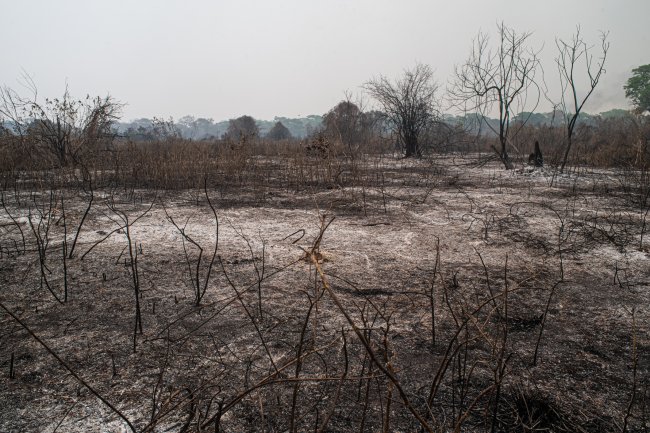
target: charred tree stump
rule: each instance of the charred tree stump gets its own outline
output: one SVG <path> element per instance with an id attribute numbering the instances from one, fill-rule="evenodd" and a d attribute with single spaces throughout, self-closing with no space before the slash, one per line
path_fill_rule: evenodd
<path id="1" fill-rule="evenodd" d="M 531 165 L 535 167 L 543 167 L 543 158 L 538 141 L 536 141 L 535 144 L 534 152 L 529 155 L 529 165 Z"/>

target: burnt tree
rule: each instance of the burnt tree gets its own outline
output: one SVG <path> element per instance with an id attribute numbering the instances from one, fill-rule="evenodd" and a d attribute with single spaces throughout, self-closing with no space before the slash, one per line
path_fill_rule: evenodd
<path id="1" fill-rule="evenodd" d="M 428 65 L 418 64 L 413 69 L 405 71 L 403 77 L 393 82 L 385 77 L 381 76 L 366 83 L 364 87 L 381 106 L 394 132 L 398 137 L 405 150 L 405 157 L 421 157 L 422 151 L 419 141 L 421 135 L 432 122 L 439 117 L 438 102 L 436 96 L 438 86 L 433 79 L 433 71 Z"/>
<path id="2" fill-rule="evenodd" d="M 525 111 L 534 111 L 539 101 L 541 92 L 535 81 L 535 75 L 539 67 L 538 52 L 528 49 L 527 44 L 530 33 L 518 33 L 501 22 L 498 26 L 498 43 L 492 48 L 488 35 L 480 32 L 474 41 L 470 55 L 464 64 L 456 68 L 454 81 L 450 89 L 450 97 L 459 108 L 466 112 L 478 114 L 499 139 L 500 148 L 495 150 L 507 170 L 514 167 L 508 152 L 510 142 L 512 116 Z M 489 116 L 498 116 L 498 127 L 486 121 Z M 530 110 L 530 100 L 534 106 Z M 524 122 L 519 124 L 520 129 Z"/>

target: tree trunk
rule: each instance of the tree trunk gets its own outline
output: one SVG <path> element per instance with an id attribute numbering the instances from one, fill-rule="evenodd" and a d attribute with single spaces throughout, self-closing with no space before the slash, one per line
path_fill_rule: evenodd
<path id="1" fill-rule="evenodd" d="M 514 168 L 514 166 L 511 161 L 509 156 L 506 151 L 502 152 L 500 156 L 503 163 L 505 167 L 505 169 L 509 170 Z"/>
<path id="2" fill-rule="evenodd" d="M 514 165 L 513 165 L 507 152 L 505 139 L 501 139 L 501 150 L 502 151 L 498 152 L 499 156 L 505 167 L 505 169 L 509 170 L 514 168 Z"/>
<path id="3" fill-rule="evenodd" d="M 563 159 L 561 164 L 560 173 L 563 173 L 568 157 L 571 148 L 572 142 L 572 132 L 569 132 L 567 139 L 567 144 Z"/>
<path id="4" fill-rule="evenodd" d="M 405 144 L 406 152 L 405 157 L 412 157 L 421 158 L 422 154 L 417 141 L 417 138 L 410 137 L 405 140 Z"/>

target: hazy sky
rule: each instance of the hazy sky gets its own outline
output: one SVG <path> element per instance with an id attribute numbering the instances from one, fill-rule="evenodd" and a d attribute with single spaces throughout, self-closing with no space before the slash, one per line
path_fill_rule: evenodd
<path id="1" fill-rule="evenodd" d="M 534 47 L 541 48 L 546 80 L 554 97 L 558 81 L 552 58 L 556 55 L 555 37 L 570 38 L 579 23 L 584 37 L 598 48 L 599 31 L 609 31 L 611 46 L 604 78 L 586 110 L 593 113 L 627 105 L 622 87 L 634 67 L 650 63 L 650 0 L 455 0 L 439 1 L 329 0 L 243 1 L 156 0 L 106 1 L 82 0 L 0 0 L 0 39 L 2 43 L 0 83 L 22 92 L 20 81 L 24 71 L 33 78 L 41 96 L 60 96 L 67 82 L 73 96 L 109 95 L 127 104 L 123 112 L 124 119 L 191 115 L 222 120 L 246 114 L 262 119 L 324 113 L 342 99 L 346 90 L 358 95 L 364 82 L 378 74 L 394 77 L 417 62 L 431 65 L 443 89 L 457 64 L 464 62 L 478 30 L 494 34 L 497 21 L 519 30 L 534 32 L 530 40 Z"/>

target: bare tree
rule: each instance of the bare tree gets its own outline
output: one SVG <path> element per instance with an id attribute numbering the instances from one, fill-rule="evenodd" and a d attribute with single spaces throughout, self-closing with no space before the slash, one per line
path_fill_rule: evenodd
<path id="1" fill-rule="evenodd" d="M 439 115 L 439 106 L 436 96 L 438 86 L 433 79 L 433 71 L 428 65 L 418 64 L 412 69 L 404 71 L 403 77 L 393 82 L 383 76 L 365 83 L 363 87 L 380 104 L 390 123 L 393 130 L 398 136 L 405 149 L 405 157 L 421 157 L 422 153 L 419 140 L 423 132 Z"/>
<path id="2" fill-rule="evenodd" d="M 579 25 L 570 42 L 566 42 L 561 39 L 555 39 L 558 50 L 558 55 L 555 60 L 559 71 L 561 90 L 561 97 L 559 106 L 564 114 L 566 123 L 566 146 L 560 169 L 563 172 L 571 149 L 576 123 L 584 105 L 595 89 L 602 75 L 605 71 L 604 67 L 609 45 L 607 41 L 607 33 L 601 33 L 601 46 L 602 56 L 595 62 L 590 52 L 591 48 L 583 41 Z M 576 69 L 581 61 L 585 61 L 585 72 L 589 79 L 587 89 L 583 96 L 579 97 L 576 82 Z"/>
<path id="3" fill-rule="evenodd" d="M 480 33 L 474 40 L 471 53 L 466 62 L 455 70 L 455 77 L 449 92 L 452 102 L 467 112 L 476 112 L 499 138 L 500 149 L 494 149 L 507 169 L 512 169 L 513 165 L 508 153 L 508 146 L 512 146 L 510 139 L 511 132 L 511 117 L 520 112 L 527 111 L 532 112 L 538 105 L 541 92 L 535 80 L 535 75 L 540 66 L 538 52 L 527 48 L 527 41 L 532 33 L 519 33 L 502 23 L 497 25 L 499 41 L 495 50 L 491 48 L 488 34 Z M 494 113 L 498 113 L 498 128 L 485 120 Z M 532 109 L 526 109 L 530 104 L 528 98 L 531 89 L 535 95 Z M 526 121 L 518 122 L 519 128 L 524 125 Z"/>
<path id="4" fill-rule="evenodd" d="M 82 152 L 102 142 L 112 142 L 116 135 L 113 125 L 119 118 L 122 105 L 109 96 L 92 98 L 88 95 L 84 100 L 75 100 L 70 94 L 67 88 L 61 98 L 45 99 L 44 103 L 38 102 L 36 86 L 29 77 L 25 77 L 26 86 L 32 94 L 30 98 L 23 97 L 8 87 L 0 89 L 0 114 L 11 122 L 13 132 L 23 140 L 28 140 L 35 144 L 37 148 L 54 157 L 62 167 L 70 162 L 78 162 Z"/>

